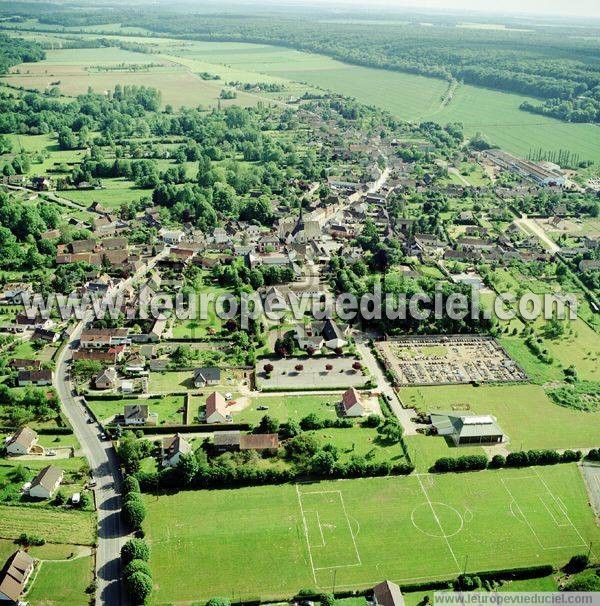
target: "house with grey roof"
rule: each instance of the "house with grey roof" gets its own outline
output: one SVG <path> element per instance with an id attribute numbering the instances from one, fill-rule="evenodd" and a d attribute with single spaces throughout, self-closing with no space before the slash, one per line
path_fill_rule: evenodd
<path id="1" fill-rule="evenodd" d="M 41 470 L 31 483 L 29 491 L 29 496 L 35 498 L 46 499 L 51 498 L 59 486 L 63 479 L 64 471 L 61 469 L 52 465 L 49 465 Z"/>
<path id="2" fill-rule="evenodd" d="M 221 369 L 217 367 L 204 367 L 195 369 L 194 374 L 194 386 L 198 388 L 219 384 L 221 377 Z"/>
<path id="3" fill-rule="evenodd" d="M 433 426 L 436 430 L 438 435 L 449 436 L 456 446 L 467 444 L 488 444 L 501 443 L 507 439 L 501 428 L 498 426 L 496 418 L 491 415 L 457 414 L 451 413 L 435 412 L 430 414 L 430 418 Z"/>

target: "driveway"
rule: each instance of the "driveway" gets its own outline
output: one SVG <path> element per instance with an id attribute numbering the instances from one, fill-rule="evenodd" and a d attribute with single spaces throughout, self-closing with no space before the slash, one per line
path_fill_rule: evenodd
<path id="1" fill-rule="evenodd" d="M 393 387 L 386 377 L 377 360 L 373 354 L 365 338 L 360 339 L 357 334 L 356 341 L 356 348 L 362 357 L 364 365 L 368 368 L 377 385 L 377 388 L 387 400 L 393 412 L 398 419 L 403 428 L 404 435 L 408 436 L 417 434 L 417 425 L 410 419 L 416 415 L 416 411 L 411 408 L 404 408 Z"/>

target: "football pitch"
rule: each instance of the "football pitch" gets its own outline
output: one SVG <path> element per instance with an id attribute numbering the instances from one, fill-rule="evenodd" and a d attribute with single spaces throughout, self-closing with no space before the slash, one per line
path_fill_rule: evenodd
<path id="1" fill-rule="evenodd" d="M 219 594 L 236 600 L 286 598 L 303 588 L 340 590 L 368 587 L 388 578 L 401 584 L 455 577 L 466 569 L 471 572 L 540 564 L 564 565 L 572 554 L 587 553 L 591 542 L 597 546 L 600 536 L 579 471 L 574 464 L 551 467 L 441 475 L 420 474 L 408 476 L 215 491 L 182 492 L 174 495 L 147 498 L 149 513 L 144 526 L 152 549 L 151 562 L 155 583 L 154 603 L 203 600 Z"/>

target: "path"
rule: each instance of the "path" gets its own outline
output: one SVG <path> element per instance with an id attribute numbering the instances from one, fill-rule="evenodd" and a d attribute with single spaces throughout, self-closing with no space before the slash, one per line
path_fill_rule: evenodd
<path id="1" fill-rule="evenodd" d="M 416 415 L 416 410 L 409 408 L 404 408 L 393 387 L 388 380 L 364 337 L 362 338 L 357 335 L 356 340 L 356 347 L 362 358 L 365 365 L 368 369 L 376 382 L 377 388 L 388 402 L 393 412 L 403 427 L 404 435 L 408 436 L 417 434 L 416 430 L 418 426 L 410 419 Z"/>
<path id="2" fill-rule="evenodd" d="M 554 254 L 560 252 L 560 247 L 553 241 L 550 238 L 539 224 L 525 214 L 523 213 L 520 218 L 515 219 L 515 224 L 519 226 L 524 231 L 534 235 L 540 240 L 550 252 Z"/>

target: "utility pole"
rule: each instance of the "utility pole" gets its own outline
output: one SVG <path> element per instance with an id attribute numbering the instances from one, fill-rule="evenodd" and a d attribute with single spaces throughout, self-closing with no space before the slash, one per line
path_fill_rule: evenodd
<path id="1" fill-rule="evenodd" d="M 337 567 L 333 572 L 333 587 L 332 594 L 335 600 L 335 589 L 336 585 Z"/>
<path id="2" fill-rule="evenodd" d="M 588 559 L 590 558 L 592 550 L 592 541 L 590 541 L 588 553 Z"/>
<path id="3" fill-rule="evenodd" d="M 467 567 L 469 555 L 467 553 L 465 556 L 465 560 L 463 574 L 466 574 Z"/>

